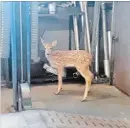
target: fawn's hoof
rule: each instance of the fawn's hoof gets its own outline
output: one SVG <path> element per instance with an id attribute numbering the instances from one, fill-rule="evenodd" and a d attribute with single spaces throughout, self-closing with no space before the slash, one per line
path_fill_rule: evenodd
<path id="1" fill-rule="evenodd" d="M 54 94 L 56 95 L 60 94 L 60 91 L 59 91 Z"/>
<path id="2" fill-rule="evenodd" d="M 89 93 L 91 89 L 89 87 L 88 91 Z"/>
<path id="3" fill-rule="evenodd" d="M 81 102 L 85 102 L 86 100 L 87 99 L 82 99 Z"/>
<path id="4" fill-rule="evenodd" d="M 87 98 L 88 97 L 86 97 L 82 99 L 81 102 L 85 102 Z"/>
<path id="5" fill-rule="evenodd" d="M 62 89 L 62 87 L 60 90 L 59 88 L 55 94 L 56 95 L 60 94 L 60 93 Z"/>

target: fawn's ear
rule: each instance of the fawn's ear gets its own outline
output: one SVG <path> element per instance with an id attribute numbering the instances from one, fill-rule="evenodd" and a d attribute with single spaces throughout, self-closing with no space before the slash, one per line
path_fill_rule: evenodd
<path id="1" fill-rule="evenodd" d="M 41 42 L 43 45 L 44 47 L 45 45 L 44 40 L 40 37 Z"/>
<path id="2" fill-rule="evenodd" d="M 56 40 L 52 42 L 52 46 L 56 46 L 57 44 L 57 40 Z"/>

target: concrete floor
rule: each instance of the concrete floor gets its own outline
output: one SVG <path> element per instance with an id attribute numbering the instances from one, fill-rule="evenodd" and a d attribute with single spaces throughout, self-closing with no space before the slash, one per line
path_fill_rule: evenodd
<path id="1" fill-rule="evenodd" d="M 53 95 L 57 88 L 57 85 L 39 86 L 32 87 L 31 91 L 31 95 L 33 103 L 33 108 L 37 108 L 49 110 L 54 110 L 58 112 L 65 112 L 83 114 L 105 117 L 112 117 L 125 118 L 130 119 L 130 97 L 127 96 L 114 87 L 107 85 L 92 85 L 91 90 L 88 95 L 87 101 L 85 102 L 81 102 L 82 97 L 84 92 L 84 86 L 79 84 L 65 84 L 64 86 L 63 84 L 63 89 L 60 95 Z M 3 88 L 2 91 L 2 113 L 6 113 L 10 112 L 10 107 L 12 104 L 12 91 L 11 89 Z"/>

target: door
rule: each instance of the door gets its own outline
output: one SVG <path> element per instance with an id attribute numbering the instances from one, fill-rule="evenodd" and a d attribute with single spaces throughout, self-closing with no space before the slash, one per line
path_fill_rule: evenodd
<path id="1" fill-rule="evenodd" d="M 114 70 L 115 86 L 120 90 L 124 92 L 129 95 L 130 95 L 130 2 L 116 2 L 115 7 L 115 13 L 116 33 L 116 38 L 118 39 L 116 43 L 115 44 L 115 50 L 114 54 L 115 58 L 114 63 Z"/>

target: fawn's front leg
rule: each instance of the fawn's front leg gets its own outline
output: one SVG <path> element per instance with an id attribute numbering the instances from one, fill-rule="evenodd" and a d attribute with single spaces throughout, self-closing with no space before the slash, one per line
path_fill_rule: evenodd
<path id="1" fill-rule="evenodd" d="M 56 93 L 54 94 L 58 95 L 60 92 L 62 88 L 62 78 L 63 68 L 59 67 L 58 70 L 58 89 Z"/>

